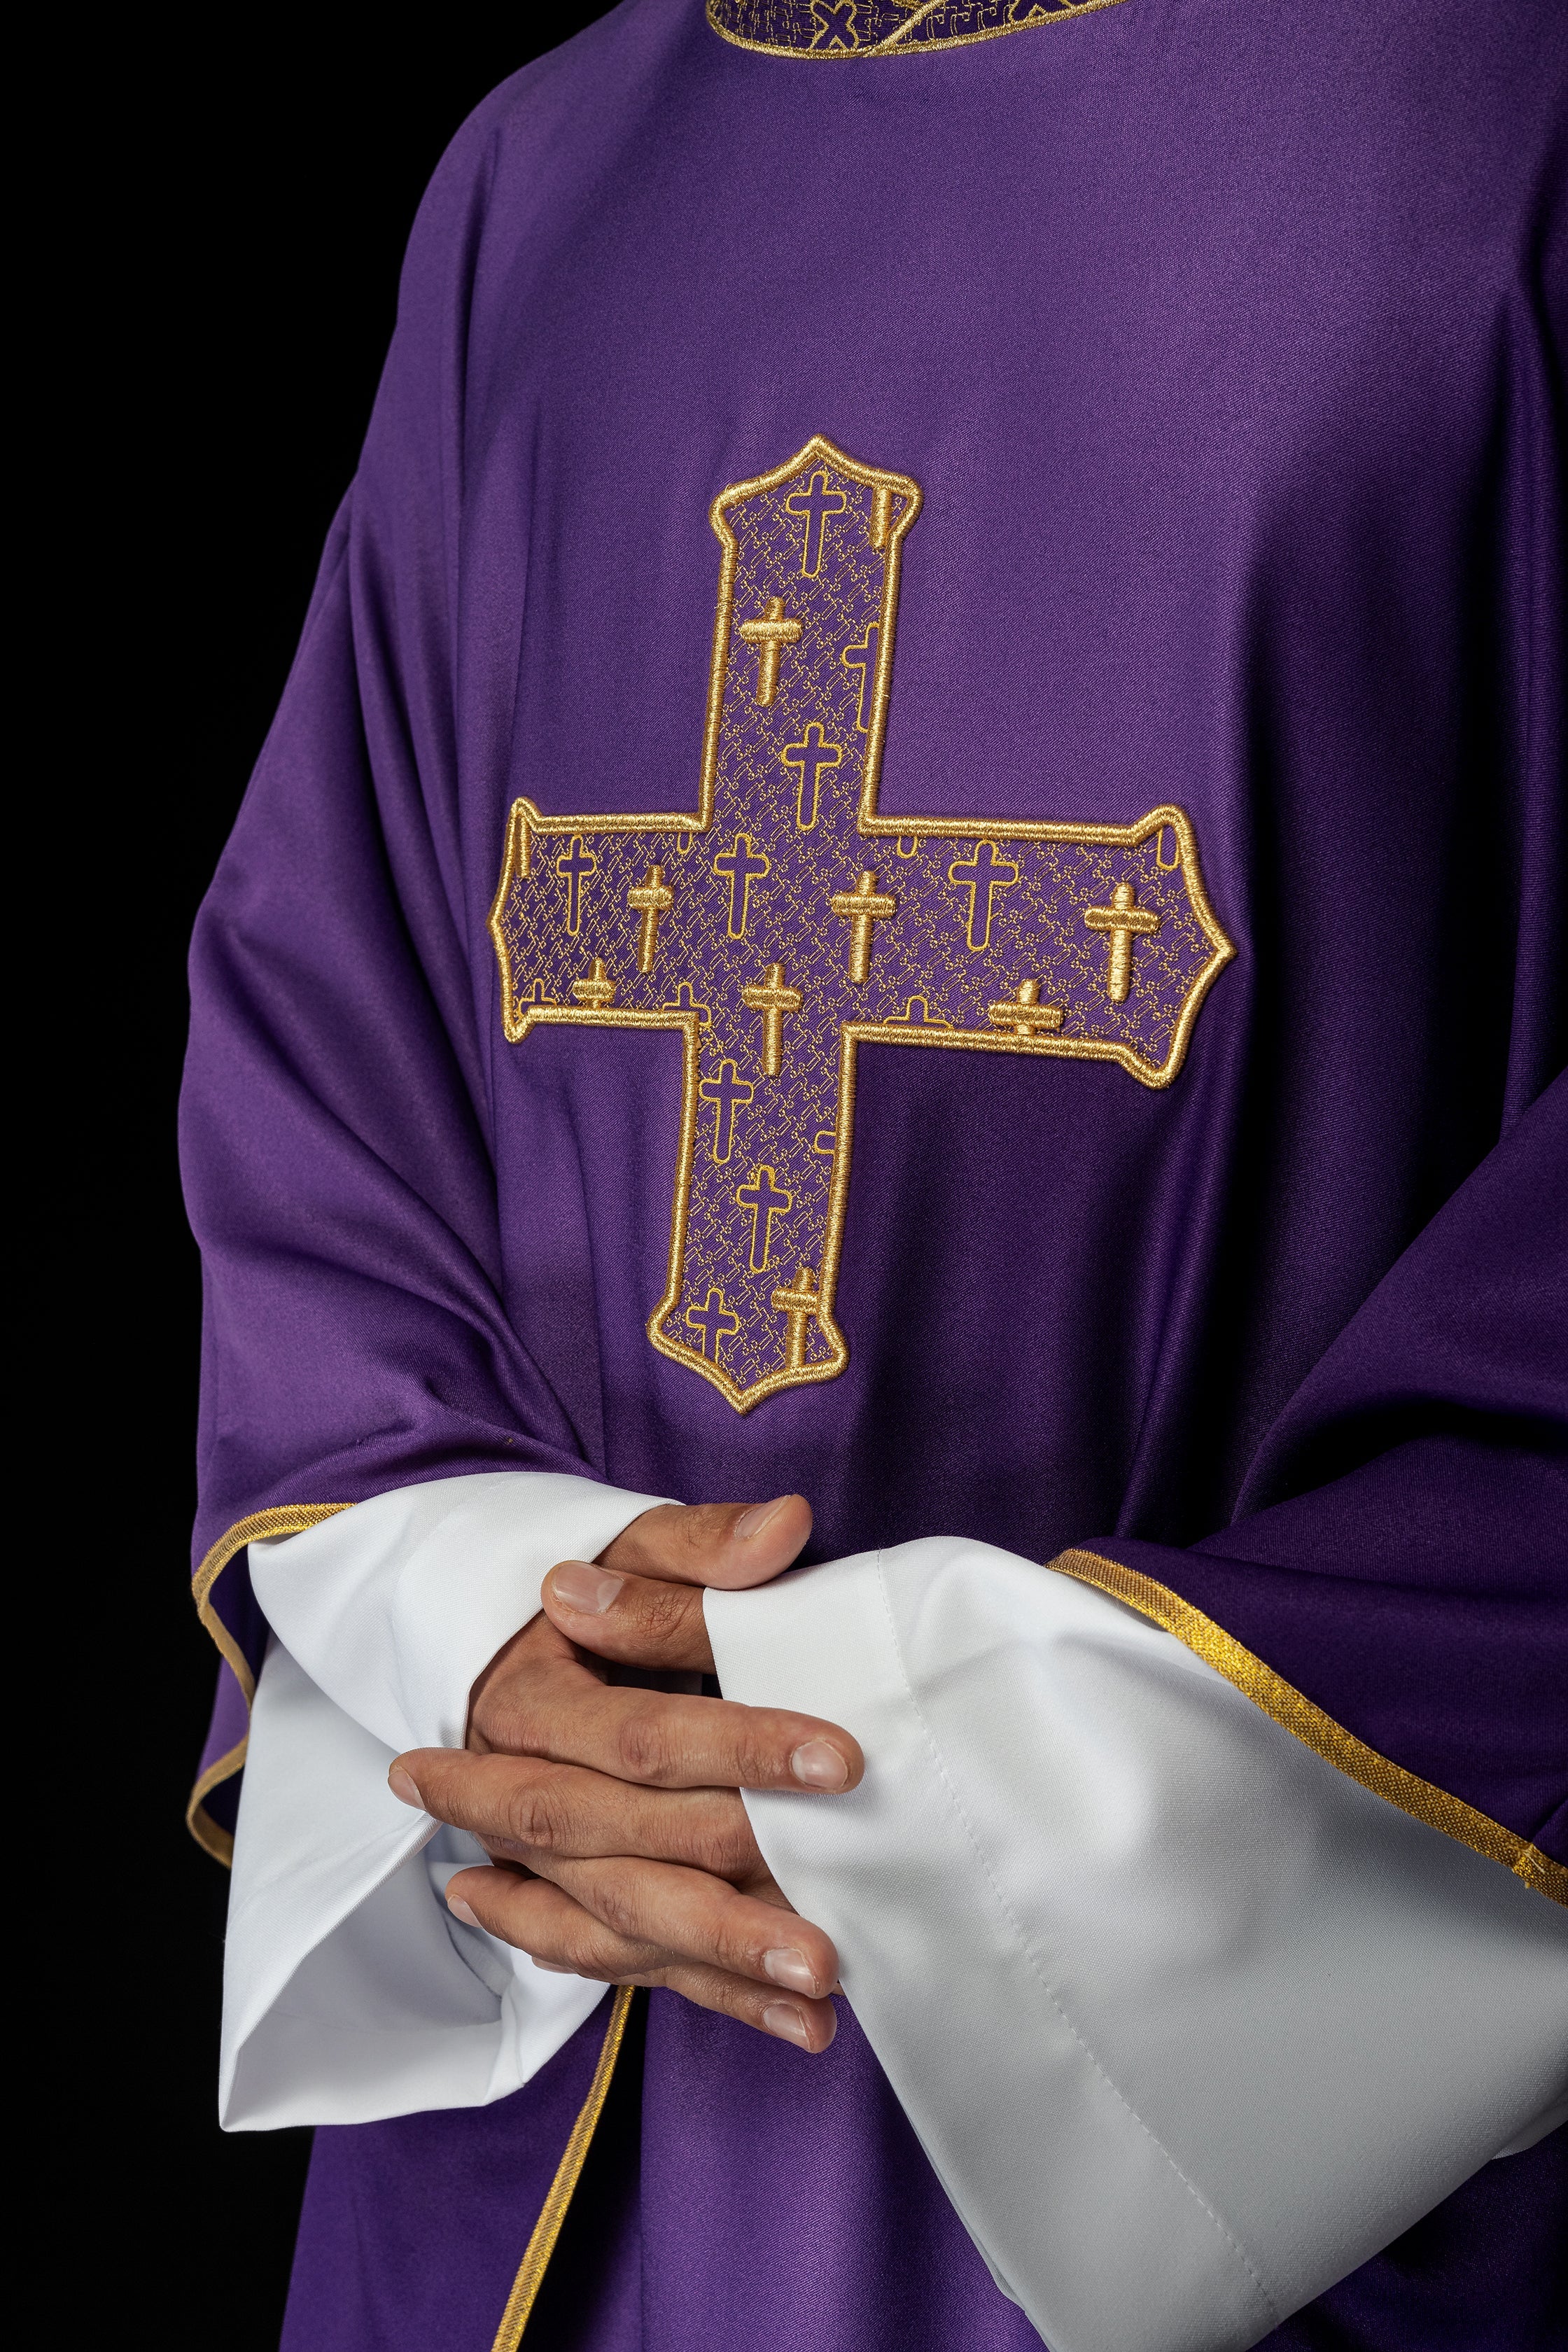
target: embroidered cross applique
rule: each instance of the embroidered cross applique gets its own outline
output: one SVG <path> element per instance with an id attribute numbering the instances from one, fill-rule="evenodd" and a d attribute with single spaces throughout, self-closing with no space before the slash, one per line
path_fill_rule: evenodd
<path id="1" fill-rule="evenodd" d="M 527 798 L 514 803 L 490 928 L 500 968 L 504 1034 L 519 1045 L 537 1024 L 619 1025 L 679 1032 L 685 1069 L 666 1288 L 647 1326 L 657 1350 L 710 1381 L 742 1412 L 785 1387 L 832 1379 L 847 1362 L 848 1343 L 833 1313 L 854 1138 L 857 1056 L 867 1045 L 1109 1061 L 1152 1088 L 1176 1077 L 1204 995 L 1234 950 L 1208 906 L 1188 816 L 1167 805 L 1125 825 L 879 814 L 878 789 L 891 687 L 901 547 L 922 506 L 914 480 L 861 464 L 819 436 L 783 467 L 721 492 L 710 518 L 723 551 L 699 804 L 691 813 L 599 816 L 544 814 Z"/>

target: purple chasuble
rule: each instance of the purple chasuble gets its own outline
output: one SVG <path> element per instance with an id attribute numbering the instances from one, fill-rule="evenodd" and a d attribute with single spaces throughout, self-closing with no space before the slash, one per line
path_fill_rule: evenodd
<path id="1" fill-rule="evenodd" d="M 333 530 L 288 691 L 197 929 L 184 1150 L 207 1276 L 198 1598 L 226 1660 L 195 1822 L 223 1847 L 248 1693 L 265 1640 L 243 1545 L 393 1486 L 467 1472 L 555 1470 L 692 1499 L 807 1494 L 817 1559 L 954 1531 L 1117 1591 L 1207 1654 L 1239 1643 L 1270 1711 L 1342 1765 L 1561 1900 L 1568 1846 L 1564 970 L 1563 200 L 1568 43 L 1547 0 L 1263 8 L 1254 0 L 944 0 L 915 24 L 879 1 L 632 0 L 481 106 L 440 166 L 413 235 L 395 340 L 360 468 Z M 955 2221 L 851 2017 L 818 2062 L 655 1994 L 638 2016 L 528 2342 L 594 2352 L 985 2352 L 1037 2343 Z M 485 2352 L 595 2062 L 603 2011 L 526 2090 L 495 2106 L 319 2134 L 287 2336 L 289 2352 Z M 1370 2352 L 1547 2346 L 1563 2136 L 1487 2170 L 1269 2342 Z"/>

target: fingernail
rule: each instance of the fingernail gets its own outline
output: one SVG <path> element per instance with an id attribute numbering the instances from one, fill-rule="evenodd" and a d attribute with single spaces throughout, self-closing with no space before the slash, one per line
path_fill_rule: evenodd
<path id="1" fill-rule="evenodd" d="M 571 1974 L 574 1972 L 564 1965 L 545 1961 L 536 1957 L 532 1960 L 532 1964 L 536 1969 L 545 1972 L 562 1974 Z"/>
<path id="2" fill-rule="evenodd" d="M 461 1897 L 449 1894 L 447 1897 L 447 1906 L 453 1915 L 465 1923 L 478 1928 L 480 1924 L 472 1909 Z"/>
<path id="3" fill-rule="evenodd" d="M 773 1982 L 810 1996 L 817 1992 L 816 1976 L 801 1951 L 794 1947 L 771 1949 L 763 1955 L 763 1964 L 765 1973 Z"/>
<path id="4" fill-rule="evenodd" d="M 755 1506 L 743 1512 L 734 1524 L 732 1534 L 735 1538 L 744 1540 L 759 1536 L 789 1497 L 782 1496 L 772 1501 Z"/>
<path id="5" fill-rule="evenodd" d="M 826 1740 L 813 1739 L 795 1748 L 790 1759 L 791 1770 L 796 1780 L 811 1787 L 822 1789 L 839 1789 L 845 1786 L 849 1777 L 848 1767 L 839 1751 Z"/>
<path id="6" fill-rule="evenodd" d="M 417 1810 L 424 1810 L 422 1795 L 416 1782 L 404 1768 L 395 1764 L 388 1771 L 388 1785 L 392 1793 L 406 1805 Z"/>
<path id="7" fill-rule="evenodd" d="M 805 2018 L 800 2011 L 792 2004 L 779 2002 L 769 2004 L 763 2012 L 763 2023 L 768 2033 L 790 2040 L 802 2048 L 809 2048 L 809 2031 Z"/>
<path id="8" fill-rule="evenodd" d="M 566 1606 L 583 1613 L 603 1613 L 610 1608 L 624 1587 L 624 1577 L 585 1562 L 571 1561 L 556 1567 L 552 1577 L 552 1591 Z"/>

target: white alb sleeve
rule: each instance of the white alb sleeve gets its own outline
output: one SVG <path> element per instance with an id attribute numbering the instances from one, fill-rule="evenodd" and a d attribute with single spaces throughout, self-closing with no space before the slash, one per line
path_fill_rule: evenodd
<path id="1" fill-rule="evenodd" d="M 1504 1869 L 1369 1793 L 1296 1740 L 1175 1639 L 1102 1593 L 991 1547 L 937 1538 L 796 1573 L 756 1591 L 707 1594 L 704 1611 L 725 1696 L 817 1713 L 854 1731 L 868 1759 L 863 1786 L 845 1798 L 752 1793 L 746 1801 L 763 1853 L 790 1900 L 836 1938 L 846 1992 L 954 2206 L 1001 2284 L 1056 2352 L 1239 2352 L 1393 2239 L 1493 2156 L 1550 2129 L 1568 2095 L 1568 1915 Z"/>
<path id="2" fill-rule="evenodd" d="M 273 1634 L 256 1693 L 237 1830 L 226 1953 L 219 2118 L 229 2130 L 366 2121 L 427 2108 L 485 2105 L 521 2086 L 567 2040 L 604 1996 L 604 1986 L 537 1969 L 526 1956 L 452 1917 L 442 1900 L 449 1875 L 486 1858 L 476 1842 L 399 1803 L 385 1784 L 392 1758 L 410 1747 L 462 1746 L 471 1685 L 505 1642 L 539 1611 L 542 1579 L 563 1558 L 593 1558 L 657 1498 L 570 1476 L 518 1472 L 432 1481 L 379 1496 L 298 1535 L 249 1547 L 252 1582 Z"/>

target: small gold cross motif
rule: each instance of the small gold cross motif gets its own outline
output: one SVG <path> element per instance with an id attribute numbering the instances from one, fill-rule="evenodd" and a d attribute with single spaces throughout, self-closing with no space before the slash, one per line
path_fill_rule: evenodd
<path id="1" fill-rule="evenodd" d="M 1122 881 L 1114 887 L 1110 908 L 1090 908 L 1084 911 L 1084 923 L 1092 930 L 1110 933 L 1107 991 L 1110 1002 L 1117 1003 L 1127 1002 L 1131 988 L 1132 966 L 1131 937 L 1153 935 L 1161 927 L 1161 917 L 1136 907 L 1136 893 L 1132 885 Z"/>
<path id="2" fill-rule="evenodd" d="M 627 903 L 641 913 L 638 946 L 638 970 L 645 974 L 652 970 L 656 953 L 660 919 L 673 905 L 673 894 L 665 884 L 663 865 L 652 864 L 643 883 L 627 890 Z"/>
<path id="3" fill-rule="evenodd" d="M 741 992 L 742 1004 L 763 1014 L 763 1070 L 769 1077 L 779 1076 L 782 1066 L 782 1024 L 784 1015 L 800 1011 L 803 1000 L 800 992 L 785 985 L 785 966 L 780 961 L 768 966 L 763 982 L 743 986 Z"/>
<path id="4" fill-rule="evenodd" d="M 1057 1005 L 1040 1003 L 1040 982 L 1030 979 L 1020 984 L 1016 998 L 990 1003 L 987 1007 L 987 1019 L 994 1027 L 1009 1031 L 1021 1037 L 1060 1030 L 1064 1018 L 1063 1009 Z"/>
<path id="5" fill-rule="evenodd" d="M 790 1370 L 797 1371 L 805 1365 L 808 1326 L 818 1312 L 820 1302 L 812 1266 L 803 1264 L 799 1265 L 794 1284 L 782 1286 L 772 1293 L 771 1303 L 774 1310 L 787 1317 L 786 1361 Z"/>
<path id="6" fill-rule="evenodd" d="M 608 977 L 604 959 L 595 958 L 589 975 L 572 983 L 572 993 L 578 1003 L 599 1010 L 613 1005 L 616 994 L 615 982 Z"/>
<path id="7" fill-rule="evenodd" d="M 848 976 L 852 982 L 862 982 L 867 979 L 875 922 L 894 915 L 898 902 L 892 896 L 876 891 L 877 874 L 869 870 L 862 872 L 856 891 L 833 894 L 829 902 L 833 915 L 850 923 Z"/>
<path id="8" fill-rule="evenodd" d="M 798 619 L 785 617 L 783 598 L 774 597 L 768 601 L 765 616 L 740 624 L 740 637 L 757 647 L 759 658 L 755 695 L 756 704 L 765 707 L 773 705 L 776 692 L 783 646 L 798 643 L 802 634 L 802 625 Z"/>

